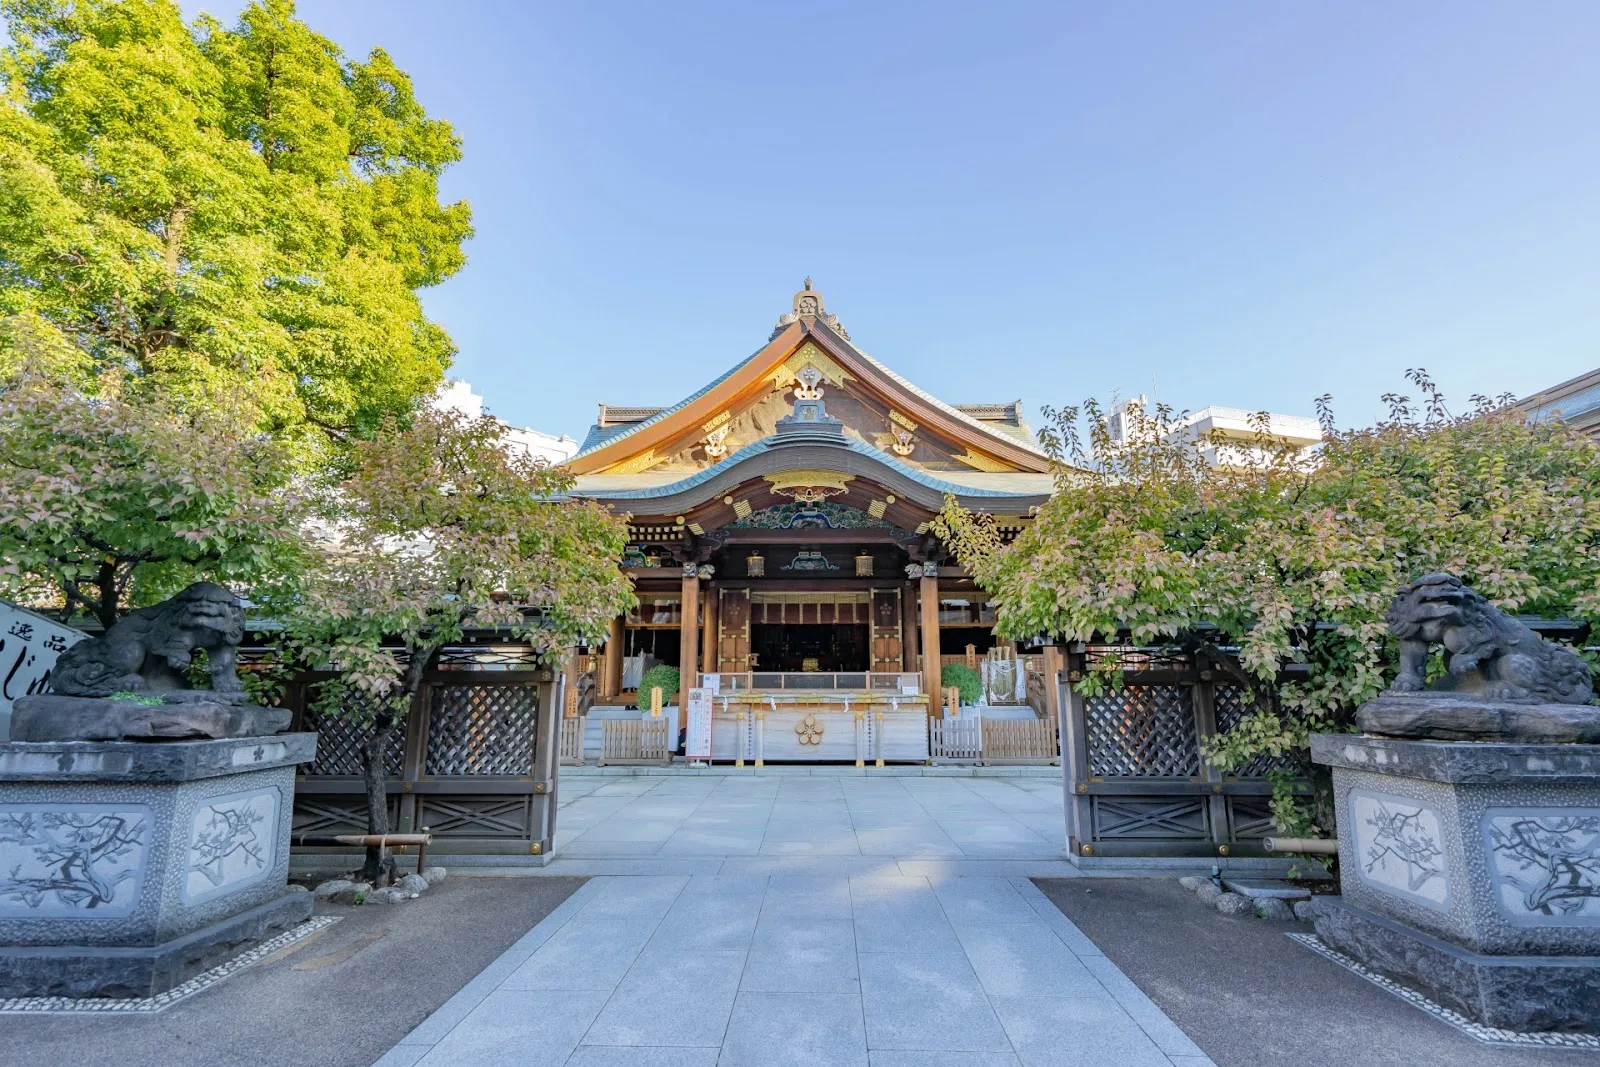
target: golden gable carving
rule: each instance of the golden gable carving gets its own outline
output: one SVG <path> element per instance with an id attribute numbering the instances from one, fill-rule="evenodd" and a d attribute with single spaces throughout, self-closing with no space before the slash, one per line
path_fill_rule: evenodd
<path id="1" fill-rule="evenodd" d="M 978 453 L 968 448 L 964 455 L 953 456 L 955 460 L 966 464 L 979 471 L 990 473 L 1007 473 L 1014 472 L 1016 468 L 1012 466 Z"/>
<path id="2" fill-rule="evenodd" d="M 649 449 L 641 453 L 605 468 L 601 473 L 608 474 L 633 474 L 642 472 L 655 464 L 657 459 L 654 449 Z"/>
<path id="3" fill-rule="evenodd" d="M 839 492 L 847 491 L 847 483 L 853 480 L 854 476 L 837 472 L 820 470 L 798 470 L 762 476 L 771 484 L 772 491 L 779 492 L 799 488 L 818 488 L 835 490 Z"/>
<path id="4" fill-rule="evenodd" d="M 807 341 L 789 357 L 773 372 L 772 379 L 775 388 L 783 388 L 795 381 L 800 370 L 809 365 L 815 367 L 828 382 L 841 386 L 854 378 L 813 342 Z"/>

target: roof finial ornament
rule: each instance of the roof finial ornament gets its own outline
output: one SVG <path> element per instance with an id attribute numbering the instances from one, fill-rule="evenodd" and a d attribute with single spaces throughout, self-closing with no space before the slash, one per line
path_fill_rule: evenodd
<path id="1" fill-rule="evenodd" d="M 807 318 L 824 325 L 848 341 L 849 336 L 837 317 L 826 312 L 822 295 L 814 287 L 813 279 L 808 275 L 804 278 L 803 289 L 794 295 L 791 312 L 781 316 L 771 336 L 775 337 L 787 327 L 803 318 Z"/>

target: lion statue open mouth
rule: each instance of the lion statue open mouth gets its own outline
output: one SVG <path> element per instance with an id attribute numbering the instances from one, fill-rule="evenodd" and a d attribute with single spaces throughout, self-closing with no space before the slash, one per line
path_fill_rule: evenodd
<path id="1" fill-rule="evenodd" d="M 1592 680 L 1588 666 L 1571 650 L 1549 642 L 1517 620 L 1503 614 L 1488 601 L 1452 575 L 1432 573 L 1400 589 L 1387 614 L 1390 633 L 1400 641 L 1400 671 L 1389 692 L 1421 692 L 1427 689 L 1424 673 L 1431 643 L 1442 644 L 1448 654 L 1447 675 L 1428 690 L 1497 701 L 1535 703 L 1588 704 L 1594 699 Z"/>
<path id="2" fill-rule="evenodd" d="M 205 650 L 211 681 L 210 699 L 232 703 L 249 702 L 237 674 L 236 649 L 244 634 L 244 612 L 235 595 L 216 583 L 195 583 L 162 604 L 135 610 L 118 620 L 103 636 L 78 642 L 61 655 L 51 673 L 51 688 L 55 694 L 104 698 L 120 692 L 160 695 L 190 688 L 186 675 L 196 650 Z"/>

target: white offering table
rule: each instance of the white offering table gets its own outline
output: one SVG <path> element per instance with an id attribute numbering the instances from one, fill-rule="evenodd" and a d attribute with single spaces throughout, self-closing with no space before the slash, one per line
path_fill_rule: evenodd
<path id="1" fill-rule="evenodd" d="M 888 762 L 925 762 L 928 758 L 928 696 L 870 691 L 752 691 L 718 695 L 713 705 L 712 758 L 718 762 L 838 762 L 880 766 Z"/>

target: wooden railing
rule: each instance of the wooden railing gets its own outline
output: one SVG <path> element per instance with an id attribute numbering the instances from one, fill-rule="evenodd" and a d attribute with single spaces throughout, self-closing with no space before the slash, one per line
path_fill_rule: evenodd
<path id="1" fill-rule="evenodd" d="M 988 719 L 972 716 L 963 718 L 929 719 L 930 760 L 935 763 L 1018 764 L 1047 764 L 1060 762 L 1059 732 L 1053 720 L 1012 720 Z"/>
<path id="2" fill-rule="evenodd" d="M 989 765 L 1008 763 L 1060 763 L 1059 729 L 1054 721 L 1041 719 L 1034 720 L 1018 719 L 1014 720 L 983 720 L 983 741 L 982 762 Z"/>
<path id="3" fill-rule="evenodd" d="M 965 719 L 929 719 L 930 761 L 937 763 L 958 761 L 963 762 L 976 762 L 981 758 L 983 743 L 983 719 L 974 717 Z"/>
<path id="4" fill-rule="evenodd" d="M 603 720 L 601 754 L 597 764 L 620 764 L 669 763 L 672 751 L 676 746 L 676 720 L 668 716 L 644 716 L 638 719 Z"/>
<path id="5" fill-rule="evenodd" d="M 584 757 L 584 735 L 586 720 L 580 716 L 562 719 L 561 728 L 559 758 L 562 765 L 582 765 Z"/>

